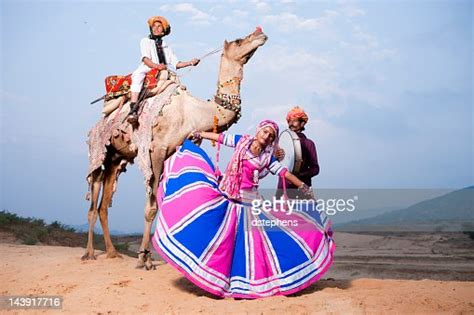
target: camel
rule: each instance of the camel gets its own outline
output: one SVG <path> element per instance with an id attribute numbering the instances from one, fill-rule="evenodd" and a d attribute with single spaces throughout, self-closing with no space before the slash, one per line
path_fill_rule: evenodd
<path id="1" fill-rule="evenodd" d="M 243 67 L 259 47 L 265 44 L 267 37 L 258 26 L 255 31 L 244 38 L 229 42 L 225 41 L 221 58 L 218 79 L 217 90 L 214 100 L 203 101 L 192 96 L 188 91 L 183 89 L 176 95 L 171 96 L 171 103 L 162 109 L 162 113 L 152 131 L 152 139 L 150 152 L 151 158 L 152 177 L 147 188 L 147 193 L 144 218 L 144 229 L 142 241 L 138 254 L 137 268 L 154 269 L 149 248 L 152 223 L 157 213 L 156 193 L 165 160 L 175 152 L 177 147 L 195 130 L 210 131 L 216 128 L 218 132 L 225 131 L 240 118 L 241 112 L 240 101 L 240 87 L 243 76 Z M 88 213 L 88 220 L 89 226 L 87 248 L 82 260 L 95 259 L 93 244 L 93 228 L 99 215 L 103 232 L 107 258 L 121 257 L 116 250 L 111 240 L 108 224 L 108 208 L 111 203 L 118 180 L 119 175 L 126 170 L 126 165 L 132 161 L 138 155 L 130 143 L 131 135 L 126 133 L 123 137 L 110 137 L 110 144 L 107 148 L 106 156 L 102 166 L 92 171 L 89 177 L 90 207 Z M 99 204 L 99 195 L 102 190 L 101 200 Z"/>

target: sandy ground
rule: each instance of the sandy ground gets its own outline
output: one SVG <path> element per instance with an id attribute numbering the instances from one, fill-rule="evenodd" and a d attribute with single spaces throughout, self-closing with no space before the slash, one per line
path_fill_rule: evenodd
<path id="1" fill-rule="evenodd" d="M 397 233 L 359 234 L 336 232 L 335 237 L 337 247 L 333 266 L 326 276 L 338 279 L 349 279 L 366 278 L 389 279 L 420 280 L 427 279 L 449 281 L 474 281 L 474 240 L 464 233 Z"/>
<path id="2" fill-rule="evenodd" d="M 99 255 L 97 261 L 80 261 L 85 249 L 53 246 L 31 246 L 0 243 L 1 282 L 0 295 L 61 295 L 64 299 L 62 312 L 73 313 L 138 313 L 181 314 L 199 313 L 204 314 L 286 313 L 299 314 L 368 314 L 392 313 L 407 314 L 448 313 L 463 314 L 474 313 L 474 282 L 463 281 L 410 280 L 369 279 L 365 278 L 350 280 L 331 279 L 326 277 L 298 294 L 288 297 L 274 297 L 257 300 L 240 300 L 215 298 L 195 286 L 168 265 L 158 261 L 156 271 L 135 270 L 135 259 L 126 256 L 121 259 L 106 259 L 104 255 Z M 32 313 L 32 311 L 19 311 L 15 310 L 8 313 Z M 57 313 L 57 310 L 37 311 L 44 312 Z"/>

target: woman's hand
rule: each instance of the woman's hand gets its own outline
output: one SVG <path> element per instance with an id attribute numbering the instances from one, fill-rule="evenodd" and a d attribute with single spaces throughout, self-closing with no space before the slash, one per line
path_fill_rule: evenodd
<path id="1" fill-rule="evenodd" d="M 275 152 L 275 156 L 278 161 L 282 161 L 283 160 L 285 156 L 285 152 L 282 148 L 278 148 Z"/>
<path id="2" fill-rule="evenodd" d="M 190 65 L 195 66 L 199 64 L 200 60 L 201 59 L 194 58 L 190 61 Z"/>
<path id="3" fill-rule="evenodd" d="M 202 140 L 202 137 L 201 132 L 196 130 L 196 131 L 191 132 L 188 136 L 187 139 L 192 140 Z"/>
<path id="4" fill-rule="evenodd" d="M 304 183 L 303 183 L 297 188 L 309 199 L 315 199 L 315 197 L 311 187 Z"/>
<path id="5" fill-rule="evenodd" d="M 285 174 L 285 178 L 298 188 L 304 195 L 306 198 L 315 200 L 315 198 L 314 194 L 311 188 L 306 184 L 299 179 L 294 175 L 290 172 L 288 170 Z"/>

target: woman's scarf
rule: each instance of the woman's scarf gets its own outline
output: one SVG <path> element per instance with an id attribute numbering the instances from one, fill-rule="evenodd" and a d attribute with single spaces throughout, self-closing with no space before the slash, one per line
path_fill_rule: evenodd
<path id="1" fill-rule="evenodd" d="M 164 51 L 162 44 L 163 43 L 161 35 L 156 35 L 150 34 L 149 37 L 150 39 L 154 40 L 159 61 L 160 64 L 162 64 L 166 65 L 167 63 Z"/>
<path id="2" fill-rule="evenodd" d="M 243 173 L 243 162 L 245 159 L 246 154 L 255 138 L 248 135 L 243 135 L 237 144 L 234 152 L 228 165 L 221 183 L 220 184 L 220 189 L 226 192 L 229 197 L 238 200 L 241 198 L 240 191 Z M 279 132 L 278 124 L 270 120 L 264 120 L 257 125 L 257 133 L 262 129 L 266 127 L 271 127 L 275 132 L 275 138 L 273 142 L 263 149 L 257 161 L 259 164 L 259 171 L 265 171 L 270 162 L 277 140 Z M 269 172 L 268 171 L 263 175 L 258 177 L 262 178 Z"/>

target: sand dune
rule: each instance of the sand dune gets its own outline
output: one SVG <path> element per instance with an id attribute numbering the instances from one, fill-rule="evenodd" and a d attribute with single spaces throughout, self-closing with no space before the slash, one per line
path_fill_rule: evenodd
<path id="1" fill-rule="evenodd" d="M 84 249 L 52 246 L 30 246 L 14 244 L 0 244 L 1 255 L 1 295 L 60 295 L 64 296 L 63 312 L 72 313 L 128 313 L 147 312 L 171 314 L 181 314 L 198 313 L 206 314 L 239 313 L 280 313 L 307 314 L 330 313 L 334 314 L 395 313 L 474 313 L 474 282 L 441 281 L 429 280 L 390 280 L 368 279 L 344 280 L 322 280 L 294 296 L 286 297 L 275 297 L 257 300 L 218 299 L 196 287 L 169 266 L 159 261 L 155 271 L 135 270 L 135 259 L 126 256 L 122 259 L 106 259 L 104 255 L 99 255 L 96 261 L 80 261 Z"/>

